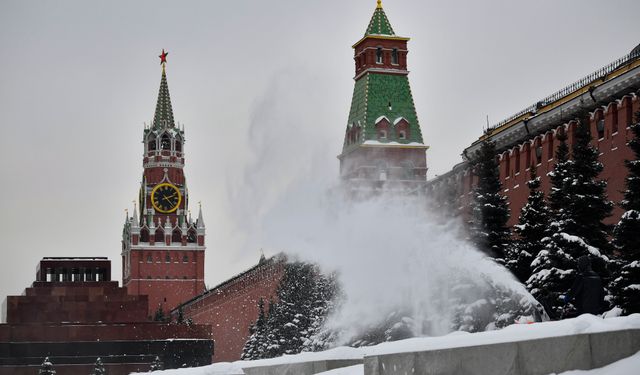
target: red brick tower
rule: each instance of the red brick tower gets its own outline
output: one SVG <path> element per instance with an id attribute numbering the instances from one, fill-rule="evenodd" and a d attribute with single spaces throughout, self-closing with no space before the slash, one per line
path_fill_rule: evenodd
<path id="1" fill-rule="evenodd" d="M 426 174 L 427 170 L 426 151 L 428 147 L 424 143 L 408 79 L 407 56 L 408 52 L 407 45 L 409 38 L 396 35 L 385 13 L 380 0 L 378 0 L 376 8 L 364 36 L 354 45 L 355 83 L 342 152 L 338 157 L 340 161 L 340 173 L 344 182 L 353 187 L 363 191 L 381 188 L 419 190 L 426 184 Z"/>
<path id="2" fill-rule="evenodd" d="M 143 137 L 144 149 L 143 165 L 144 169 L 139 196 L 140 218 L 136 208 L 132 217 L 128 217 L 124 225 L 122 246 L 123 284 L 128 290 L 129 295 L 149 295 L 149 315 L 152 316 L 160 307 L 166 313 L 178 305 L 200 294 L 204 289 L 205 227 L 201 210 L 196 221 L 192 220 L 188 208 L 188 191 L 183 171 L 184 163 L 184 129 L 175 126 L 165 69 L 167 52 L 161 54 L 162 74 L 160 88 L 153 123 L 144 129 Z"/>

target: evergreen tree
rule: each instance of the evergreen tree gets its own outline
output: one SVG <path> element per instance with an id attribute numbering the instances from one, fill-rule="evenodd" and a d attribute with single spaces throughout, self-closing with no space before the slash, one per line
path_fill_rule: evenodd
<path id="1" fill-rule="evenodd" d="M 269 330 L 267 351 L 269 358 L 286 354 L 296 354 L 300 352 L 311 323 L 310 318 L 314 300 L 315 279 L 317 274 L 315 267 L 309 264 L 300 262 L 286 263 L 284 275 L 277 292 L 278 301 L 269 312 Z"/>
<path id="2" fill-rule="evenodd" d="M 182 324 L 185 323 L 185 322 L 182 305 L 178 307 L 178 314 L 176 319 L 176 323 L 178 324 Z"/>
<path id="3" fill-rule="evenodd" d="M 570 171 L 572 162 L 569 158 L 569 148 L 567 144 L 567 136 L 565 130 L 560 130 L 557 134 L 556 139 L 560 142 L 556 149 L 554 170 L 548 173 L 551 184 L 549 195 L 549 207 L 553 213 L 553 220 L 552 225 L 554 231 L 561 231 L 565 229 L 563 223 L 567 220 L 568 202 L 567 197 L 569 193 L 568 190 L 568 183 L 570 179 Z"/>
<path id="4" fill-rule="evenodd" d="M 527 202 L 521 211 L 519 218 L 519 224 L 514 226 L 514 230 L 518 234 L 519 238 L 508 257 L 507 266 L 521 282 L 525 282 L 531 275 L 531 263 L 536 255 L 543 249 L 542 240 L 550 235 L 550 230 L 549 226 L 551 219 L 551 213 L 545 201 L 543 192 L 539 190 L 541 185 L 541 180 L 536 173 L 536 167 L 532 166 L 530 170 L 530 179 L 527 183 L 530 192 Z"/>
<path id="5" fill-rule="evenodd" d="M 159 306 L 154 315 L 154 321 L 161 322 L 165 320 L 165 314 L 163 310 L 162 306 Z"/>
<path id="6" fill-rule="evenodd" d="M 624 314 L 640 313 L 640 181 L 640 111 L 636 116 L 637 123 L 629 126 L 634 136 L 629 142 L 628 145 L 634 153 L 635 159 L 625 161 L 628 172 L 624 194 L 624 198 L 620 205 L 626 210 L 614 229 L 614 244 L 620 255 L 621 268 L 616 274 L 611 286 L 615 303 L 622 308 Z"/>
<path id="7" fill-rule="evenodd" d="M 592 138 L 587 124 L 579 123 L 576 128 L 575 141 L 572 147 L 572 154 L 573 162 L 570 169 L 571 179 L 568 186 L 569 195 L 564 198 L 568 201 L 567 214 L 569 219 L 566 223 L 566 232 L 584 239 L 587 243 L 600 249 L 605 250 L 609 249 L 608 228 L 603 222 L 606 217 L 610 216 L 613 205 L 606 197 L 606 181 L 596 179 L 603 169 L 603 165 L 598 161 L 599 151 L 590 144 Z"/>
<path id="8" fill-rule="evenodd" d="M 542 241 L 544 249 L 538 252 L 531 265 L 533 273 L 526 283 L 529 290 L 544 306 L 552 318 L 561 318 L 564 305 L 559 296 L 566 293 L 577 275 L 577 258 L 586 255 L 591 257 L 594 271 L 602 277 L 608 276 L 609 259 L 600 252 L 608 248 L 606 228 L 602 221 L 610 214 L 612 204 L 606 198 L 606 182 L 596 180 L 603 166 L 598 161 L 598 152 L 590 144 L 591 137 L 587 125 L 577 124 L 575 136 L 575 142 L 572 147 L 572 161 L 568 157 L 565 132 L 558 133 L 559 144 L 556 155 L 556 164 L 553 171 L 548 174 L 552 185 L 549 197 L 549 204 L 553 213 L 553 220 L 549 228 L 553 234 Z"/>
<path id="9" fill-rule="evenodd" d="M 154 360 L 151 364 L 150 367 L 150 371 L 157 371 L 162 370 L 164 369 L 164 365 L 159 356 L 156 356 Z"/>
<path id="10" fill-rule="evenodd" d="M 249 337 L 244 345 L 241 357 L 242 360 L 253 360 L 262 358 L 263 348 L 261 340 L 264 338 L 266 325 L 266 316 L 264 308 L 264 300 L 260 298 L 258 305 L 259 314 L 257 320 L 249 328 Z"/>
<path id="11" fill-rule="evenodd" d="M 473 221 L 470 226 L 472 239 L 482 251 L 498 259 L 504 259 L 510 240 L 510 232 L 506 225 L 509 218 L 509 211 L 506 198 L 501 193 L 501 186 L 494 142 L 486 140 L 482 143 L 477 162 L 474 167 L 479 180 L 474 192 L 474 199 L 472 206 Z"/>
<path id="12" fill-rule="evenodd" d="M 326 277 L 320 274 L 316 281 L 316 286 L 314 289 L 314 299 L 310 326 L 308 330 L 307 338 L 303 344 L 303 351 L 320 351 L 328 349 L 335 340 L 337 333 L 325 328 L 325 323 L 330 314 L 335 310 L 340 298 L 337 279 L 335 274 Z"/>
<path id="13" fill-rule="evenodd" d="M 49 358 L 50 357 L 46 357 L 43 362 L 38 372 L 39 375 L 56 375 L 56 370 L 55 370 L 53 365 Z"/>
<path id="14" fill-rule="evenodd" d="M 94 369 L 92 370 L 91 375 L 105 375 L 108 373 L 107 372 L 104 366 L 100 357 L 98 357 L 94 365 Z"/>
<path id="15" fill-rule="evenodd" d="M 323 322 L 331 308 L 335 292 L 335 278 L 321 275 L 316 266 L 301 262 L 294 262 L 285 264 L 285 271 L 277 291 L 278 302 L 270 301 L 268 311 L 264 312 L 263 307 L 259 306 L 259 315 L 257 320 L 250 329 L 250 336 L 244 347 L 242 359 L 254 359 L 271 358 L 285 354 L 295 354 L 305 350 L 318 350 L 327 346 L 328 335 L 321 329 Z"/>

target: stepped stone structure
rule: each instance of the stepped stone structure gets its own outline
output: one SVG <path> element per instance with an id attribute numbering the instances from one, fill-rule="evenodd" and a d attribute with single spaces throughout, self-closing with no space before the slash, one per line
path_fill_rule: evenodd
<path id="1" fill-rule="evenodd" d="M 165 322 L 153 322 L 148 320 L 148 297 L 144 295 L 131 295 L 115 281 L 111 281 L 111 263 L 105 258 L 44 258 L 39 264 L 35 282 L 20 296 L 8 296 L 4 303 L 3 320 L 7 324 L 0 324 L 0 374 L 34 375 L 45 357 L 49 357 L 58 374 L 89 374 L 97 358 L 101 358 L 110 375 L 124 375 L 134 371 L 147 371 L 156 356 L 161 358 L 166 368 L 177 368 L 186 363 L 191 366 L 211 364 L 213 345 L 210 326 L 200 325 L 173 324 Z"/>

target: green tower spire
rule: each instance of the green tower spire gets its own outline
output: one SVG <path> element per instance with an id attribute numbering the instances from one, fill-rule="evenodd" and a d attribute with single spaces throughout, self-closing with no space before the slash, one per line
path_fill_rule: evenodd
<path id="1" fill-rule="evenodd" d="M 378 0 L 376 8 L 365 33 L 365 35 L 375 35 L 396 36 L 387 17 L 382 6 L 381 0 Z"/>
<path id="2" fill-rule="evenodd" d="M 341 163 L 341 174 L 344 179 L 355 181 L 386 181 L 393 180 L 416 187 L 426 181 L 426 150 L 413 99 L 408 76 L 407 59 L 409 38 L 397 36 L 391 26 L 379 0 L 376 8 L 363 38 L 354 44 L 355 76 L 355 83 L 342 152 L 339 156 Z"/>
<path id="3" fill-rule="evenodd" d="M 162 72 L 161 81 L 153 123 L 153 128 L 158 128 L 167 127 L 171 128 L 175 127 L 174 119 L 171 102 L 168 86 L 165 68 L 166 62 L 166 57 L 168 54 L 163 51 L 162 55 L 160 55 L 162 67 Z"/>

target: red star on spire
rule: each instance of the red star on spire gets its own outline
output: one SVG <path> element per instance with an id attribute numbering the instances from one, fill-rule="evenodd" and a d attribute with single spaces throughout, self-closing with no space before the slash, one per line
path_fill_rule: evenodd
<path id="1" fill-rule="evenodd" d="M 169 52 L 165 52 L 163 48 L 162 52 L 163 53 L 159 56 L 161 60 L 161 64 L 166 64 L 167 60 L 166 61 L 168 53 Z"/>

